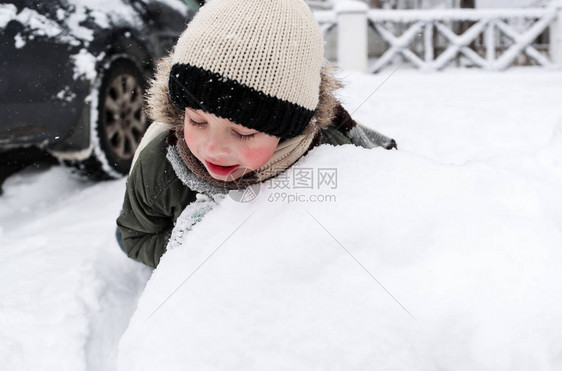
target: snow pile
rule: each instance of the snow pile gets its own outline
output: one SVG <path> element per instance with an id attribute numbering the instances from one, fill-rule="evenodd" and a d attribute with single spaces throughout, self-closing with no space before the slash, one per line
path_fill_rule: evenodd
<path id="1" fill-rule="evenodd" d="M 266 182 L 253 202 L 241 203 L 228 197 L 185 235 L 183 245 L 167 252 L 148 284 L 129 327 L 120 342 L 119 363 L 120 370 L 168 369 L 225 370 L 236 369 L 363 370 L 375 368 L 387 370 L 545 370 L 562 368 L 562 250 L 562 220 L 551 212 L 552 194 L 541 192 L 524 173 L 477 162 L 458 165 L 443 165 L 406 151 L 365 150 L 353 146 L 335 147 L 324 145 L 311 152 L 288 172 L 286 184 L 278 179 Z M 551 145 L 525 161 L 552 174 L 561 174 L 562 124 Z M 320 175 L 335 172 L 337 184 Z M 312 182 L 303 181 L 303 172 L 312 173 Z"/>
<path id="2" fill-rule="evenodd" d="M 127 325 L 138 296 L 146 281 L 148 270 L 127 259 L 118 248 L 114 235 L 115 218 L 119 211 L 124 187 L 124 180 L 93 185 L 70 176 L 66 168 L 54 168 L 49 171 L 30 169 L 9 178 L 4 185 L 4 193 L 0 199 L 0 260 L 2 264 L 0 271 L 0 369 L 5 370 L 107 370 L 115 368 L 117 342 Z"/>

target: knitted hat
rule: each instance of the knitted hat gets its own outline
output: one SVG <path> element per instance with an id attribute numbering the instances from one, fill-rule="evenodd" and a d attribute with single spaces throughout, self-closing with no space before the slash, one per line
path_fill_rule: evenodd
<path id="1" fill-rule="evenodd" d="M 182 110 L 186 107 L 203 110 L 249 128 L 286 139 L 299 135 L 311 120 L 319 99 L 320 74 L 323 58 L 323 40 L 318 24 L 304 0 L 212 0 L 202 7 L 178 40 L 172 56 L 172 67 L 169 80 L 169 92 L 173 104 Z"/>

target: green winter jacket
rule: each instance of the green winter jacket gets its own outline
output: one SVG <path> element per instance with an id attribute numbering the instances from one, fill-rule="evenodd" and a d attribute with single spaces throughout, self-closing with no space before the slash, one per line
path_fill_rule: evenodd
<path id="1" fill-rule="evenodd" d="M 197 192 L 185 185 L 177 174 L 167 157 L 168 151 L 166 141 L 167 133 L 162 133 L 150 142 L 140 153 L 128 178 L 122 211 L 117 220 L 117 224 L 122 236 L 124 250 L 129 257 L 154 268 L 158 265 L 161 257 L 164 253 L 175 222 L 186 206 L 195 200 Z M 322 130 L 321 143 L 336 145 L 353 144 L 369 148 L 380 146 L 390 149 L 395 147 L 394 141 L 358 124 L 351 130 L 333 127 Z"/>

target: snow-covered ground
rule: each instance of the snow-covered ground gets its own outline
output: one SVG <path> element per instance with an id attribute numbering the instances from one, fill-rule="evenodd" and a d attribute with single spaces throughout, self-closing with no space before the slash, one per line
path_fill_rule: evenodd
<path id="1" fill-rule="evenodd" d="M 110 370 L 115 368 L 116 345 L 126 326 L 138 297 L 151 271 L 125 258 L 115 243 L 114 232 L 115 217 L 119 214 L 125 180 L 95 184 L 81 180 L 69 174 L 67 169 L 53 167 L 27 170 L 13 176 L 6 181 L 3 194 L 0 198 L 0 323 L 0 370 Z"/>
<path id="2" fill-rule="evenodd" d="M 562 275 L 557 269 L 562 263 L 562 108 L 562 72 L 523 68 L 502 73 L 452 70 L 432 75 L 400 70 L 379 86 L 389 74 L 367 75 L 342 71 L 348 85 L 340 94 L 345 106 L 357 120 L 397 139 L 399 151 L 317 148 L 298 165 L 302 167 L 337 167 L 338 186 L 319 193 L 337 195 L 335 202 L 268 202 L 267 197 L 277 190 L 264 188 L 252 203 L 237 203 L 228 197 L 186 236 L 187 245 L 167 253 L 141 296 L 151 271 L 123 256 L 114 239 L 114 221 L 120 209 L 125 184 L 123 180 L 94 184 L 79 180 L 60 167 L 26 170 L 7 179 L 0 202 L 0 369 L 67 370 L 116 370 L 118 342 L 124 332 L 119 360 L 122 370 L 146 369 L 161 356 L 167 356 L 163 369 L 303 369 L 538 370 L 562 369 Z M 153 316 L 149 316 L 254 209 L 256 213 Z M 293 231 L 281 234 L 272 224 Z M 226 225 L 209 237 L 216 225 Z"/>

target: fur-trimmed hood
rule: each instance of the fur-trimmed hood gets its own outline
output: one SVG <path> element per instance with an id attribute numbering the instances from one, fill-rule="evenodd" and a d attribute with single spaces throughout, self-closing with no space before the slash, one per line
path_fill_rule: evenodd
<path id="1" fill-rule="evenodd" d="M 147 104 L 146 107 L 147 115 L 152 121 L 164 123 L 171 126 L 175 130 L 183 128 L 184 112 L 172 104 L 169 94 L 168 86 L 169 76 L 172 66 L 172 60 L 171 55 L 159 60 L 154 78 L 150 82 L 150 86 L 147 92 L 146 97 Z M 337 67 L 329 62 L 324 60 L 321 70 L 321 80 L 319 94 L 319 102 L 314 112 L 313 118 L 321 129 L 325 129 L 333 124 L 333 120 L 336 113 L 336 108 L 341 105 L 334 95 L 336 90 L 340 89 L 344 86 L 342 82 L 334 76 L 337 71 Z"/>

